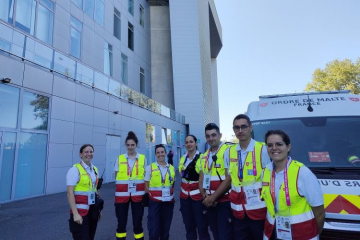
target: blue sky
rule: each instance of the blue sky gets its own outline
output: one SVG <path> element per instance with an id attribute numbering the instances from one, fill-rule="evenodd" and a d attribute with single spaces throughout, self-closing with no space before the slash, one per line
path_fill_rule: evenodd
<path id="1" fill-rule="evenodd" d="M 342 60 L 346 58 L 356 60 L 360 55 L 360 0 L 299 0 L 295 1 L 283 0 L 215 0 L 216 7 L 222 28 L 223 47 L 217 59 L 218 67 L 219 100 L 220 116 L 220 127 L 224 137 L 230 139 L 232 134 L 232 120 L 237 114 L 245 112 L 249 103 L 258 100 L 258 96 L 281 93 L 302 92 L 308 82 L 312 81 L 312 74 L 316 68 L 324 68 L 327 63 L 336 59 Z"/>

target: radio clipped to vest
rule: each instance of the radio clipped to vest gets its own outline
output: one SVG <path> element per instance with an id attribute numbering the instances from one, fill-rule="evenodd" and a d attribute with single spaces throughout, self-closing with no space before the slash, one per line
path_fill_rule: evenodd
<path id="1" fill-rule="evenodd" d="M 198 158 L 199 160 L 200 155 L 198 154 L 196 154 L 193 159 L 191 163 L 190 163 L 182 173 L 182 177 L 186 179 L 188 181 L 198 181 L 199 179 L 199 175 L 196 171 L 195 168 Z M 185 160 L 186 162 L 187 158 L 187 156 Z M 184 165 L 186 163 L 185 161 Z"/>

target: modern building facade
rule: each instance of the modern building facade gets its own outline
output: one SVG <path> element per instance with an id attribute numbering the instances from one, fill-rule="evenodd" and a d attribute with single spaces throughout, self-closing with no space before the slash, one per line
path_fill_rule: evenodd
<path id="1" fill-rule="evenodd" d="M 0 0 L 0 203 L 47 194 L 66 191 L 65 175 L 72 165 L 80 161 L 79 154 L 79 147 L 87 142 L 95 146 L 94 164 L 99 168 L 100 173 L 104 172 L 105 183 L 114 180 L 113 164 L 119 154 L 126 153 L 125 142 L 128 131 L 134 131 L 139 139 L 139 152 L 146 154 L 148 163 L 154 161 L 154 145 L 160 143 L 169 144 L 178 158 L 184 151 L 182 142 L 186 133 L 185 117 L 152 98 L 151 79 L 150 4 L 144 0 Z"/>
<path id="2" fill-rule="evenodd" d="M 189 124 L 189 132 L 199 138 L 199 150 L 204 151 L 205 144 L 204 128 L 207 123 L 212 122 L 219 124 L 217 66 L 216 59 L 222 47 L 222 31 L 220 23 L 213 0 L 147 0 L 150 4 L 151 42 L 151 64 L 152 86 L 152 98 L 169 107 L 185 115 L 187 124 Z"/>

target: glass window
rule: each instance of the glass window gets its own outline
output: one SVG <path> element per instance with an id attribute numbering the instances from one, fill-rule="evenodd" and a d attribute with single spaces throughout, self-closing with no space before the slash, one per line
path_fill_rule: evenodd
<path id="1" fill-rule="evenodd" d="M 14 169 L 15 148 L 16 144 L 16 133 L 10 132 L 3 132 L 4 135 L 2 139 L 3 148 L 2 161 L 0 169 L 1 169 L 0 178 L 0 201 L 4 201 L 12 199 L 11 198 L 13 173 Z M 0 136 L 1 138 L 1 133 Z"/>
<path id="2" fill-rule="evenodd" d="M 109 78 L 100 73 L 99 73 L 95 71 L 94 81 L 94 85 L 96 88 L 106 92 L 108 92 L 109 82 Z"/>
<path id="3" fill-rule="evenodd" d="M 114 36 L 120 40 L 121 40 L 121 16 L 119 11 L 115 8 L 114 9 Z"/>
<path id="4" fill-rule="evenodd" d="M 95 17 L 95 21 L 102 26 L 104 25 L 104 0 L 96 0 L 96 6 Z"/>
<path id="5" fill-rule="evenodd" d="M 91 69 L 79 63 L 77 63 L 77 75 L 76 79 L 88 85 L 93 86 L 94 71 Z"/>
<path id="6" fill-rule="evenodd" d="M 15 198 L 22 198 L 42 194 L 44 193 L 45 171 L 45 167 L 47 151 L 47 134 L 43 134 L 29 133 L 21 132 L 19 140 L 19 147 L 16 178 Z"/>
<path id="7" fill-rule="evenodd" d="M 81 39 L 82 23 L 77 20 L 73 17 L 71 17 L 71 45 L 70 54 L 80 59 L 81 53 Z"/>
<path id="8" fill-rule="evenodd" d="M 118 81 L 111 79 L 109 79 L 109 93 L 115 96 L 120 97 L 120 83 Z"/>
<path id="9" fill-rule="evenodd" d="M 82 0 L 72 0 L 73 3 L 81 9 L 82 9 Z"/>
<path id="10" fill-rule="evenodd" d="M 131 15 L 134 15 L 134 0 L 128 0 L 128 10 Z"/>
<path id="11" fill-rule="evenodd" d="M 34 0 L 17 0 L 16 13 L 16 17 L 15 26 L 24 31 L 32 35 L 34 35 L 35 17 L 36 5 L 36 1 Z"/>
<path id="12" fill-rule="evenodd" d="M 145 72 L 143 68 L 140 68 L 140 92 L 145 94 Z"/>
<path id="13" fill-rule="evenodd" d="M 162 128 L 162 134 L 161 132 L 162 136 L 161 134 L 162 141 L 162 144 L 167 144 L 167 141 L 166 128 Z"/>
<path id="14" fill-rule="evenodd" d="M 121 79 L 124 84 L 127 84 L 128 82 L 128 58 L 125 54 L 121 54 L 122 61 L 121 72 Z"/>
<path id="15" fill-rule="evenodd" d="M 155 143 L 155 127 L 152 125 L 148 123 L 146 123 L 146 142 L 149 143 Z"/>
<path id="16" fill-rule="evenodd" d="M 110 76 L 112 76 L 113 73 L 112 68 L 112 63 L 113 59 L 112 52 L 112 45 L 109 44 L 105 42 L 104 55 L 104 73 Z"/>
<path id="17" fill-rule="evenodd" d="M 0 19 L 1 19 L 7 22 L 12 23 L 13 13 L 13 7 L 14 1 L 12 0 L 0 0 Z"/>
<path id="18" fill-rule="evenodd" d="M 128 26 L 128 48 L 132 50 L 134 50 L 134 30 L 133 26 L 129 21 Z"/>
<path id="19" fill-rule="evenodd" d="M 54 54 L 54 70 L 68 77 L 75 78 L 75 70 L 76 62 L 73 60 L 60 53 L 55 51 Z"/>
<path id="20" fill-rule="evenodd" d="M 94 13 L 94 0 L 84 0 L 84 11 L 89 17 L 93 19 Z"/>
<path id="21" fill-rule="evenodd" d="M 53 26 L 53 20 L 54 16 L 53 12 L 41 5 L 39 5 L 38 12 L 36 33 L 36 37 L 50 45 L 52 44 Z"/>
<path id="22" fill-rule="evenodd" d="M 52 69 L 52 65 L 53 51 L 51 48 L 47 47 L 42 44 L 37 42 L 38 41 L 34 41 L 35 50 L 34 51 L 33 60 L 34 62 L 39 64 L 50 69 Z"/>
<path id="23" fill-rule="evenodd" d="M 145 24 L 144 19 L 144 9 L 142 5 L 141 4 L 139 9 L 140 11 L 140 19 L 139 22 L 140 20 L 140 25 L 144 27 Z"/>
<path id="24" fill-rule="evenodd" d="M 0 120 L 0 127 L 11 128 L 16 128 L 17 126 L 18 109 L 19 101 L 19 89 L 14 87 L 3 84 L 0 84 L 0 111 L 1 115 Z"/>
<path id="25" fill-rule="evenodd" d="M 23 97 L 22 123 L 21 126 L 24 129 L 28 129 L 47 130 L 48 126 L 48 120 L 49 102 L 49 98 L 45 96 L 25 91 Z"/>
<path id="26" fill-rule="evenodd" d="M 9 53 L 6 53 L 9 52 L 10 52 L 11 44 L 1 39 L 0 40 L 0 53 L 2 54 L 9 55 Z M 3 51 L 7 51 L 5 52 Z"/>

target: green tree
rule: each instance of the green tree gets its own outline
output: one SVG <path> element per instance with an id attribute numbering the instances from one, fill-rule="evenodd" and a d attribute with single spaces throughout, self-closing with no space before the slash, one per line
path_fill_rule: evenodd
<path id="1" fill-rule="evenodd" d="M 314 71 L 312 79 L 312 82 L 308 83 L 304 91 L 320 91 L 343 90 L 350 90 L 354 94 L 360 94 L 360 57 L 354 64 L 350 59 L 346 59 L 342 61 L 337 60 L 337 59 L 327 64 L 323 70 L 319 68 Z"/>

